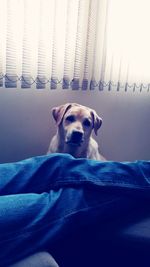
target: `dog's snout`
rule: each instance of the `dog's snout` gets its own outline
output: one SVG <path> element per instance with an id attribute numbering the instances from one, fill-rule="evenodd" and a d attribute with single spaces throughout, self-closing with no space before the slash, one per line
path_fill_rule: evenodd
<path id="1" fill-rule="evenodd" d="M 79 140 L 82 138 L 83 134 L 81 131 L 73 131 L 72 136 L 72 138 Z"/>
<path id="2" fill-rule="evenodd" d="M 75 131 L 75 130 L 72 132 L 71 139 L 73 142 L 81 142 L 83 138 L 83 132 L 79 131 Z"/>

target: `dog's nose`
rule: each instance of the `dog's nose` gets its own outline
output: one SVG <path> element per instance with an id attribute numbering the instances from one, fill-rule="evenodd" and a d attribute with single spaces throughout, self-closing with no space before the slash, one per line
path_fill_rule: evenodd
<path id="1" fill-rule="evenodd" d="M 81 142 L 83 138 L 83 132 L 79 131 L 73 131 L 72 134 L 71 138 L 72 142 Z"/>

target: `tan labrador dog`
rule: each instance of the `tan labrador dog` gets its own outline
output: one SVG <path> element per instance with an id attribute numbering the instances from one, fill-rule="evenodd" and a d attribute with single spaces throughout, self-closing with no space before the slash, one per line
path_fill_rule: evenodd
<path id="1" fill-rule="evenodd" d="M 52 109 L 52 114 L 56 122 L 57 126 L 57 133 L 52 139 L 47 153 L 68 153 L 77 158 L 85 158 L 99 160 L 105 160 L 105 158 L 99 153 L 98 149 L 98 145 L 96 141 L 92 137 L 92 130 L 97 134 L 98 129 L 102 126 L 102 120 L 97 114 L 94 110 L 76 103 L 68 103 Z"/>

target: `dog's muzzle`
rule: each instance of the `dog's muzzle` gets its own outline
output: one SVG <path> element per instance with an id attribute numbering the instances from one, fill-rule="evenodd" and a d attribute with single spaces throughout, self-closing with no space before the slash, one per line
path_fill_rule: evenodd
<path id="1" fill-rule="evenodd" d="M 84 140 L 83 136 L 83 132 L 77 131 L 73 131 L 67 138 L 67 139 L 66 143 L 72 145 L 81 145 L 81 144 Z"/>

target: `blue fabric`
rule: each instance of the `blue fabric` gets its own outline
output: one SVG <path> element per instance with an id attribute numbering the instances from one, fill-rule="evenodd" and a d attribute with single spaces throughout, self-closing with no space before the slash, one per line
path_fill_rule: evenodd
<path id="1" fill-rule="evenodd" d="M 49 154 L 51 155 L 31 158 L 20 162 L 3 164 L 0 165 L 0 260 L 1 266 L 7 266 L 24 257 L 38 251 L 53 249 L 53 245 L 59 243 L 59 236 L 65 239 L 69 232 L 74 232 L 83 227 L 91 224 L 97 220 L 102 223 L 107 220 L 110 220 L 130 209 L 134 208 L 137 199 L 145 198 L 150 199 L 150 161 L 122 162 L 101 162 L 84 159 L 76 159 L 69 155 L 65 154 Z"/>

